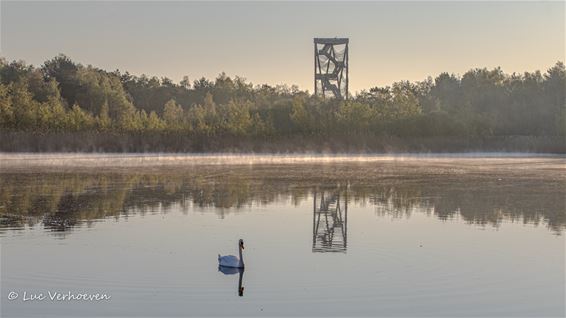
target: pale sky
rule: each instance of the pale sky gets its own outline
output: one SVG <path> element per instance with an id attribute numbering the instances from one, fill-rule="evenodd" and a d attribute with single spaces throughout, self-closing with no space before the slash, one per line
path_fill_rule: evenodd
<path id="1" fill-rule="evenodd" d="M 296 84 L 313 92 L 313 37 L 350 37 L 350 89 L 354 91 L 403 80 L 421 80 L 444 71 L 461 74 L 472 68 L 501 66 L 507 73 L 540 70 L 545 71 L 559 60 L 564 62 L 565 38 L 565 6 L 564 2 L 354 2 L 241 2 L 237 1 L 225 2 L 116 2 L 108 1 L 86 2 L 22 2 L 1 0 L 0 4 L 1 20 L 1 55 L 9 59 L 22 59 L 37 66 L 61 52 L 83 64 L 90 64 L 108 70 L 120 69 L 138 75 L 144 74 L 169 77 L 177 83 L 185 74 L 192 80 L 202 77 L 215 78 L 222 70 L 231 76 L 239 74 L 255 84 Z"/>

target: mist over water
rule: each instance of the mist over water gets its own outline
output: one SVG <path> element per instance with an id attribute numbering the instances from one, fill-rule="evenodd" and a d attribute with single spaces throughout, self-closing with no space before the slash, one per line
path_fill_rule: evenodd
<path id="1" fill-rule="evenodd" d="M 0 153 L 0 168 L 5 168 L 25 166 L 90 166 L 95 167 L 104 166 L 117 167 L 140 166 L 197 165 L 287 164 L 346 163 L 362 163 L 423 160 L 437 162 L 449 162 L 455 160 L 459 162 L 474 159 L 490 159 L 500 161 L 509 158 L 519 158 L 526 162 L 540 158 L 562 158 L 566 160 L 566 156 L 557 154 L 473 152 L 467 153 L 408 153 L 386 154 L 295 154 L 236 154 L 226 153 L 212 154 L 208 153 L 196 154 L 148 153 L 143 154 L 131 153 L 122 154 L 90 153 Z"/>

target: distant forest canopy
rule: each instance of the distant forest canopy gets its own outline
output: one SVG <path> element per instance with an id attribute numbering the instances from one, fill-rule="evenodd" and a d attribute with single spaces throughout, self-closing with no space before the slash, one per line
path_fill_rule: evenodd
<path id="1" fill-rule="evenodd" d="M 0 131 L 42 134 L 78 132 L 124 134 L 153 134 L 180 135 L 203 140 L 207 138 L 268 138 L 298 136 L 392 136 L 401 138 L 456 136 L 470 138 L 483 138 L 491 136 L 566 136 L 566 75 L 564 63 L 559 61 L 543 73 L 539 71 L 521 74 L 506 74 L 500 69 L 473 69 L 460 76 L 444 73 L 420 82 L 401 81 L 385 87 L 375 87 L 362 91 L 347 101 L 319 98 L 294 86 L 253 85 L 240 77 L 231 78 L 223 73 L 213 80 L 202 78 L 192 82 L 186 77 L 178 84 L 167 78 L 136 76 L 118 71 L 110 72 L 89 65 L 85 66 L 75 62 L 63 54 L 46 61 L 40 68 L 18 61 L 0 60 Z"/>

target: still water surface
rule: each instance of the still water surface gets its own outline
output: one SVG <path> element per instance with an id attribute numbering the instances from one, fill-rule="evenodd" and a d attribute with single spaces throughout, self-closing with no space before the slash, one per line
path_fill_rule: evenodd
<path id="1" fill-rule="evenodd" d="M 264 159 L 247 165 L 242 158 L 145 160 L 105 157 L 96 164 L 65 157 L 30 160 L 31 156 L 20 160 L 0 159 L 1 317 L 160 316 L 472 316 L 565 316 L 565 308 L 565 158 L 555 157 L 424 157 L 376 157 L 370 160 Z M 31 294 L 59 292 L 108 294 L 112 299 L 98 302 L 64 301 L 22 301 L 23 293 Z M 240 237 L 245 240 L 245 271 L 218 271 L 217 254 L 236 254 Z M 8 300 L 9 292 L 17 292 L 20 298 Z"/>

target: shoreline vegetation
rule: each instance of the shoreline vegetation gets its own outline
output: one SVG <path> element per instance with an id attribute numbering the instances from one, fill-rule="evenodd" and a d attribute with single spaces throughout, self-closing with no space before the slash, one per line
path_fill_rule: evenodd
<path id="1" fill-rule="evenodd" d="M 85 67 L 62 54 L 37 67 L 18 61 L 0 60 L 0 152 L 107 152 L 268 153 L 401 153 L 502 152 L 566 153 L 566 73 L 564 64 L 560 61 L 543 73 L 506 74 L 500 69 L 472 69 L 461 76 L 446 73 L 417 82 L 400 81 L 386 87 L 374 87 L 360 92 L 347 101 L 319 98 L 294 86 L 253 85 L 240 77 L 231 78 L 222 73 L 214 81 L 203 78 L 191 82 L 187 76 L 178 84 L 167 78 L 136 76 L 118 71 L 109 72 L 89 65 Z"/>
<path id="2" fill-rule="evenodd" d="M 367 135 L 353 136 L 311 136 L 307 137 L 299 136 L 273 137 L 268 138 L 224 137 L 195 138 L 191 136 L 170 134 L 136 134 L 88 132 L 38 134 L 27 132 L 0 132 L 0 152 L 50 153 L 54 152 L 67 153 L 81 152 L 92 153 L 200 153 L 291 154 L 395 154 L 414 153 L 418 154 L 465 153 L 485 152 L 566 154 L 566 142 L 564 137 L 556 136 L 498 136 L 479 138 L 474 138 L 447 136 L 402 138 L 394 136 L 371 136 Z"/>

